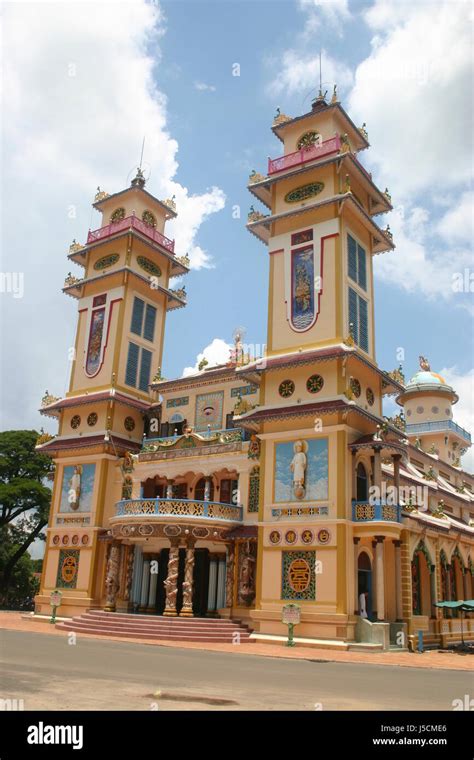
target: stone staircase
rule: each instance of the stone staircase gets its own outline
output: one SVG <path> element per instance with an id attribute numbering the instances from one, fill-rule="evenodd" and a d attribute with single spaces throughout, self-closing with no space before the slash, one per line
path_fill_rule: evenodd
<path id="1" fill-rule="evenodd" d="M 184 642 L 227 643 L 251 643 L 250 632 L 247 626 L 238 621 L 216 618 L 190 618 L 104 612 L 99 610 L 89 610 L 84 613 L 69 620 L 58 622 L 56 628 L 63 631 L 73 631 L 79 633 L 95 634 L 103 636 Z"/>

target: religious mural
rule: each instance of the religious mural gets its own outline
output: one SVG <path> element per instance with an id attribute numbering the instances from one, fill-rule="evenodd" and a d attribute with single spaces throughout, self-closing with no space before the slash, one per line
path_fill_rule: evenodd
<path id="1" fill-rule="evenodd" d="M 301 440 L 275 444 L 274 502 L 328 500 L 328 438 Z"/>
<path id="2" fill-rule="evenodd" d="M 315 280 L 313 246 L 311 244 L 310 246 L 292 251 L 291 264 L 291 280 L 292 292 L 291 315 L 292 324 L 296 329 L 301 330 L 307 329 L 313 323 L 315 316 L 315 294 L 314 281 Z"/>
<path id="3" fill-rule="evenodd" d="M 316 574 L 315 569 L 316 551 L 282 551 L 282 585 L 281 598 L 287 600 L 315 600 L 316 596 Z"/>
<path id="4" fill-rule="evenodd" d="M 224 391 L 209 393 L 198 395 L 196 398 L 195 431 L 198 432 L 208 430 L 217 430 L 222 429 L 223 406 L 224 396 Z"/>
<path id="5" fill-rule="evenodd" d="M 100 366 L 101 351 L 104 327 L 105 315 L 105 308 L 93 310 L 91 321 L 89 340 L 86 363 L 86 373 L 90 376 L 94 375 L 98 370 Z"/>
<path id="6" fill-rule="evenodd" d="M 61 496 L 59 512 L 90 512 L 91 510 L 95 471 L 96 464 L 84 464 L 80 465 L 69 465 L 64 467 Z"/>

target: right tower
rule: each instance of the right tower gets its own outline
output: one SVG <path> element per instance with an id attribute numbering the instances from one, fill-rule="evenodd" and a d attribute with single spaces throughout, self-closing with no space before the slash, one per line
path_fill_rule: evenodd
<path id="1" fill-rule="evenodd" d="M 354 500 L 361 499 L 362 471 L 359 486 L 356 473 L 360 461 L 366 461 L 366 484 L 382 486 L 380 428 L 387 428 L 382 416 L 382 394 L 401 390 L 400 384 L 376 366 L 372 256 L 394 249 L 389 227 L 382 231 L 373 218 L 392 209 L 388 191 L 379 190 L 356 156 L 369 145 L 365 126 L 357 128 L 340 104 L 335 91 L 329 103 L 321 92 L 314 101 L 310 112 L 292 119 L 278 110 L 271 130 L 284 145 L 284 155 L 269 161 L 266 177 L 253 171 L 248 190 L 271 211 L 267 216 L 251 207 L 247 228 L 269 247 L 268 337 L 265 359 L 242 368 L 241 373 L 260 381 L 260 405 L 238 419 L 261 439 L 261 492 L 255 626 L 260 633 L 281 634 L 286 630 L 281 621 L 282 608 L 289 600 L 301 605 L 300 636 L 353 639 L 356 610 L 358 610 L 358 543 L 400 539 L 399 511 L 392 511 L 389 519 L 371 519 L 362 525 L 354 526 Z M 385 620 L 388 603 L 383 592 L 383 580 L 379 583 L 372 610 Z M 382 560 L 392 560 L 392 547 L 380 555 Z M 382 518 L 376 509 L 372 518 Z"/>

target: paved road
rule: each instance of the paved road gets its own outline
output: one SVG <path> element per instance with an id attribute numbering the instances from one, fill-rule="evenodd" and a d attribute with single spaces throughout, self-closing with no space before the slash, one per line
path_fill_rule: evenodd
<path id="1" fill-rule="evenodd" d="M 103 640 L 78 639 L 76 645 L 69 645 L 66 637 L 6 630 L 0 633 L 0 698 L 24 699 L 24 709 L 141 710 L 243 710 L 250 709 L 277 710 L 336 710 L 378 709 L 385 710 L 451 710 L 453 700 L 474 692 L 474 677 L 470 671 L 434 670 L 336 662 L 316 662 L 191 650 Z"/>

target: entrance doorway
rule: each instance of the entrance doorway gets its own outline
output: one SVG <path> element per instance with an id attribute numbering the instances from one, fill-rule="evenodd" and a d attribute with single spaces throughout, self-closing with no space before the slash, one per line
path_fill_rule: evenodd
<path id="1" fill-rule="evenodd" d="M 361 608 L 361 594 L 364 594 L 365 600 L 365 605 L 368 619 L 372 619 L 373 608 L 372 601 L 372 569 L 369 555 L 364 550 L 359 554 L 358 561 L 358 589 L 357 608 L 360 615 Z"/>

